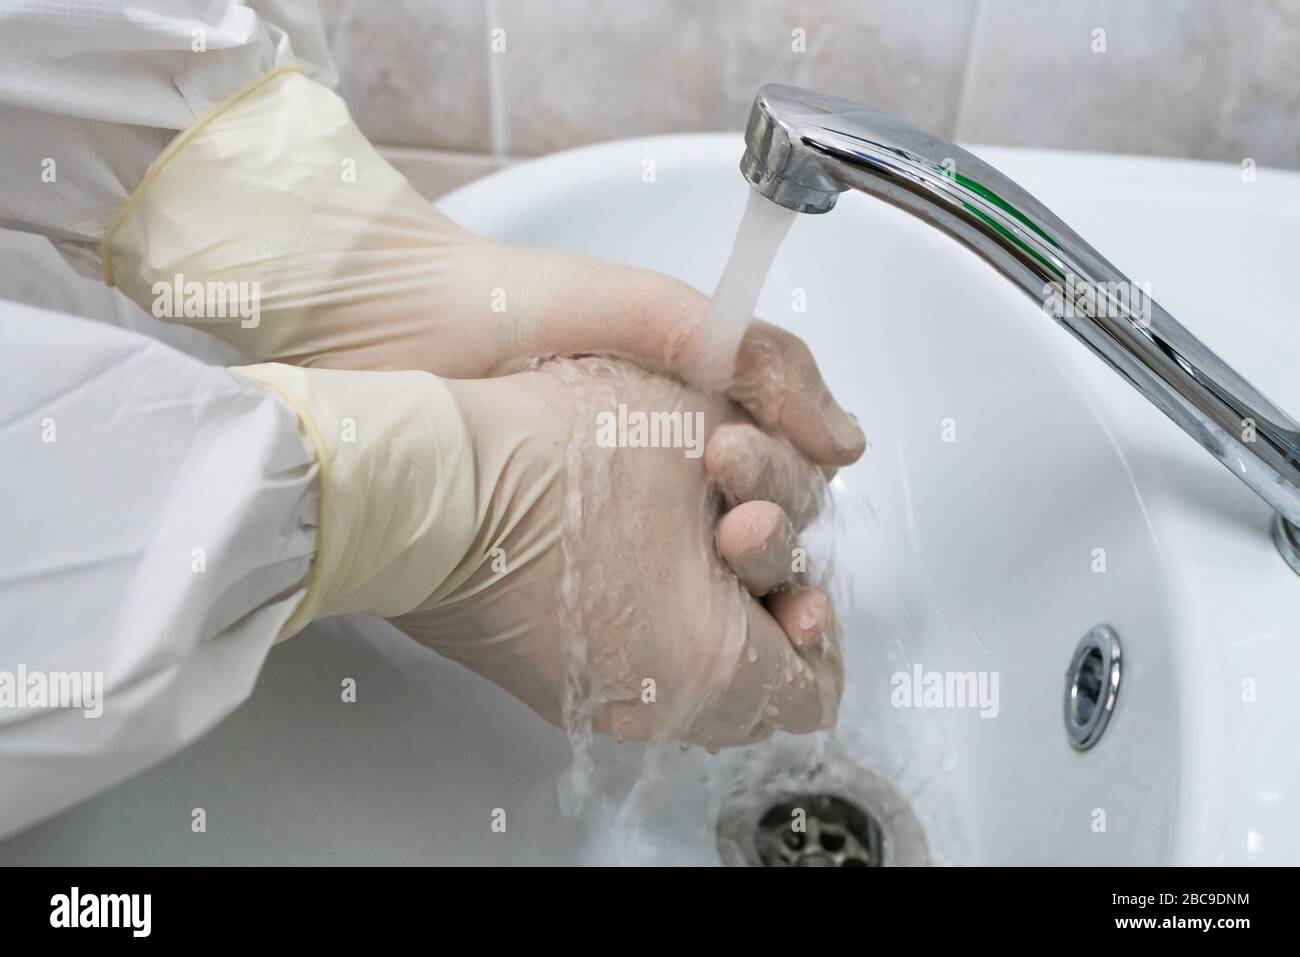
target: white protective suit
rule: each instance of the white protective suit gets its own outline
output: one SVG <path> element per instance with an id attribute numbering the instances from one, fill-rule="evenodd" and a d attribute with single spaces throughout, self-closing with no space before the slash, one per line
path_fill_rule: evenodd
<path id="1" fill-rule="evenodd" d="M 99 244 L 108 226 L 154 160 L 180 132 L 240 88 L 278 67 L 295 66 L 326 86 L 337 81 L 314 1 L 308 0 L 218 0 L 166 0 L 143 6 L 100 0 L 44 3 L 39 0 L 6 0 L 0 4 L 0 165 L 7 174 L 0 196 L 0 226 L 46 234 L 81 274 L 100 277 Z M 57 181 L 75 185 L 74 190 L 52 188 Z"/>
<path id="2" fill-rule="evenodd" d="M 351 562 L 359 553 L 379 567 L 414 563 L 389 541 L 364 542 L 366 491 L 390 502 L 400 497 L 373 484 L 402 480 L 367 461 L 360 484 L 339 473 L 330 522 L 346 554 L 317 540 L 322 514 L 322 460 L 343 474 L 351 467 L 296 411 L 291 389 L 267 390 L 255 366 L 238 373 L 210 366 L 136 333 L 23 306 L 0 302 L 0 501 L 5 502 L 0 591 L 0 835 L 19 829 L 127 776 L 197 738 L 248 696 L 272 642 L 320 615 L 356 611 L 398 615 L 427 596 L 428 584 L 408 601 Z M 100 276 L 100 238 L 151 164 L 179 132 L 239 88 L 279 67 L 293 65 L 327 83 L 334 79 L 314 3 L 264 2 L 160 3 L 147 10 L 107 2 L 0 4 L 0 225 L 46 234 L 79 272 Z M 421 412 L 442 428 L 453 458 L 465 441 L 455 404 L 431 375 L 425 389 L 442 389 Z M 456 480 L 442 490 L 443 515 L 471 512 L 468 462 L 444 470 Z M 468 545 L 467 528 L 436 542 L 443 576 Z M 371 388 L 375 373 L 326 373 Z M 367 405 L 343 389 L 353 414 Z M 382 401 L 376 417 L 403 406 Z"/>
<path id="3" fill-rule="evenodd" d="M 0 557 L 0 833 L 16 829 L 120 779 L 199 736 L 248 695 L 271 643 L 320 617 L 357 612 L 395 618 L 422 606 L 470 553 L 475 514 L 474 463 L 463 421 L 448 385 L 430 374 L 298 369 L 269 363 L 231 370 L 207 365 L 135 332 L 4 303 L 0 309 L 0 354 L 23 364 L 0 379 L 0 502 L 4 503 L 5 546 Z"/>
<path id="4" fill-rule="evenodd" d="M 0 683 L 23 680 L 0 711 L 0 834 L 8 833 L 120 780 L 201 735 L 248 695 L 272 642 L 300 602 L 316 542 L 317 464 L 291 410 L 263 389 L 219 367 L 209 366 L 144 336 L 103 324 L 0 302 L 0 501 L 4 502 L 3 545 L 0 549 Z M 78 674 L 86 707 L 19 708 L 34 703 L 27 675 Z"/>
<path id="5" fill-rule="evenodd" d="M 771 325 L 751 325 L 725 395 L 706 395 L 652 373 L 683 374 L 708 301 L 681 283 L 630 267 L 493 243 L 467 233 L 432 209 L 368 144 L 328 85 L 334 80 L 313 3 L 290 0 L 156 0 L 146 9 L 116 0 L 0 3 L 0 225 L 48 235 L 77 270 L 115 284 L 142 308 L 181 274 L 209 287 L 195 319 L 259 364 L 231 370 L 208 366 L 137 334 L 0 303 L 0 495 L 0 836 L 64 807 L 192 741 L 248 696 L 269 646 L 319 617 L 357 612 L 385 616 L 413 638 L 490 678 L 556 725 L 584 715 L 603 733 L 722 746 L 833 724 L 843 677 L 829 601 L 795 573 L 795 533 L 815 515 L 823 467 L 849 464 L 863 452 L 863 434 L 831 397 L 803 343 Z M 629 407 L 700 425 L 691 456 L 660 444 L 617 455 L 600 446 L 590 424 Z M 211 310 L 247 279 L 263 291 L 255 314 Z M 635 359 L 551 360 L 577 353 Z M 76 691 L 85 707 L 51 707 Z"/>

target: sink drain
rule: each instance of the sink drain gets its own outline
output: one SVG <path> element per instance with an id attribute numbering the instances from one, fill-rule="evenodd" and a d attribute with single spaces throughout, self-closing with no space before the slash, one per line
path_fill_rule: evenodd
<path id="1" fill-rule="evenodd" d="M 743 794 L 724 808 L 718 823 L 719 851 L 724 863 L 743 866 L 790 867 L 864 867 L 924 865 L 929 857 L 923 831 L 906 802 L 886 781 L 842 759 L 835 760 L 803 788 L 780 787 L 774 784 Z"/>
<path id="2" fill-rule="evenodd" d="M 761 818 L 754 842 L 762 866 L 856 866 L 873 867 L 882 865 L 884 849 L 883 833 L 879 822 L 864 809 L 837 796 L 822 794 L 806 794 L 774 804 Z"/>
<path id="3" fill-rule="evenodd" d="M 1107 625 L 1100 625 L 1091 629 L 1077 645 L 1066 674 L 1064 705 L 1064 718 L 1068 737 L 1075 750 L 1088 750 L 1099 741 L 1106 728 L 1116 703 L 1120 685 L 1122 652 L 1117 633 Z"/>

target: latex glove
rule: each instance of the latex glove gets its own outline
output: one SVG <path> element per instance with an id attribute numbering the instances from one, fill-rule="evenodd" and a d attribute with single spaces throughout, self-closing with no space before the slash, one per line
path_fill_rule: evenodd
<path id="1" fill-rule="evenodd" d="M 276 392 L 297 414 L 303 431 L 316 453 L 319 495 L 316 549 L 306 583 L 306 594 L 278 637 L 287 638 L 318 618 L 356 612 L 392 617 L 416 608 L 459 565 L 475 538 L 475 453 L 452 392 L 444 381 L 422 372 L 383 373 L 301 369 L 279 363 L 232 368 L 233 372 Z"/>
<path id="2" fill-rule="evenodd" d="M 204 326 L 250 357 L 332 368 L 421 369 L 447 377 L 476 378 L 517 370 L 534 357 L 595 352 L 625 357 L 646 369 L 686 379 L 709 299 L 687 285 L 659 274 L 562 253 L 506 246 L 472 236 L 435 210 L 365 141 L 336 94 L 295 72 L 281 70 L 247 88 L 180 135 L 162 154 L 108 230 L 101 249 L 106 280 L 162 319 L 187 283 L 235 283 L 229 290 L 257 290 L 256 309 L 224 309 L 216 295 L 204 295 Z M 856 460 L 865 446 L 862 431 L 831 397 L 804 342 L 776 327 L 756 321 L 741 346 L 727 392 L 763 426 L 781 433 L 818 464 L 841 465 Z"/>
<path id="3" fill-rule="evenodd" d="M 764 434 L 729 400 L 698 394 L 620 361 L 589 358 L 545 363 L 537 371 L 495 379 L 450 383 L 472 438 L 480 470 L 478 534 L 463 564 L 425 604 L 394 622 L 411 636 L 494 680 L 556 725 L 591 720 L 596 730 L 630 739 L 675 739 L 719 747 L 761 739 L 777 729 L 805 732 L 833 725 L 841 687 L 840 654 L 829 603 L 822 593 L 793 581 L 794 528 L 783 504 L 805 522 L 815 510 L 818 475 L 787 445 Z M 702 426 L 692 459 L 685 448 L 603 448 L 600 427 L 615 420 L 620 403 L 630 410 L 699 416 Z M 738 505 L 728 512 L 710 480 L 723 483 Z M 758 597 L 787 584 L 764 601 Z"/>
<path id="4" fill-rule="evenodd" d="M 386 615 L 411 636 L 501 685 L 555 725 L 582 725 L 630 739 L 681 740 L 717 747 L 756 740 L 776 730 L 809 731 L 833 724 L 842 681 L 835 625 L 825 595 L 792 579 L 793 514 L 806 521 L 815 507 L 817 475 L 789 445 L 760 432 L 736 406 L 617 361 L 590 358 L 543 363 L 536 371 L 484 380 L 445 382 L 416 373 L 355 373 L 260 365 L 242 371 L 286 395 L 322 446 L 325 554 L 300 623 L 325 612 L 370 611 Z M 704 428 L 691 448 L 607 448 L 600 445 L 601 412 L 616 413 L 620 402 L 633 411 L 700 412 Z M 454 452 L 458 432 L 447 420 L 446 393 L 454 397 L 468 443 L 462 456 Z M 356 441 L 349 446 L 332 439 L 351 420 Z M 461 508 L 466 521 L 443 526 L 447 508 Z M 714 483 L 740 504 L 726 512 Z M 463 499 L 465 475 L 472 475 L 471 501 Z"/>

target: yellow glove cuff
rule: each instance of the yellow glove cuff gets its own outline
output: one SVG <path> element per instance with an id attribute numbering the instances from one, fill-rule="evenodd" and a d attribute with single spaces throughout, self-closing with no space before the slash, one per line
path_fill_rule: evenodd
<path id="1" fill-rule="evenodd" d="M 180 134 L 156 160 L 115 218 L 100 244 L 104 279 L 157 318 L 195 323 L 254 359 L 299 359 L 358 335 L 355 322 L 345 315 L 332 325 L 332 311 L 370 300 L 375 291 L 410 280 L 387 263 L 378 276 L 366 269 L 383 243 L 394 245 L 420 267 L 428 268 L 420 247 L 439 215 L 375 150 L 353 122 L 343 101 L 334 92 L 287 67 L 258 78 Z"/>
<path id="2" fill-rule="evenodd" d="M 318 456 L 320 501 L 316 554 L 308 577 L 306 596 L 280 635 L 286 638 L 318 617 L 362 612 L 391 618 L 416 608 L 446 580 L 471 546 L 475 530 L 475 461 L 460 412 L 446 383 L 423 372 L 363 372 L 305 369 L 264 363 L 230 370 L 275 392 L 294 409 Z"/>

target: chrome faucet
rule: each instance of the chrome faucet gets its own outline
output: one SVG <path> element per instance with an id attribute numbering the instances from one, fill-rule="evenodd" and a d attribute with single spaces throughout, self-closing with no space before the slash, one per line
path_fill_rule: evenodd
<path id="1" fill-rule="evenodd" d="M 1138 287 L 1028 192 L 975 156 L 896 117 L 855 102 L 785 85 L 767 84 L 758 91 L 749 120 L 741 172 L 756 191 L 785 208 L 804 213 L 826 213 L 844 190 L 857 189 L 905 210 L 969 247 L 1053 316 L 1276 510 L 1273 537 L 1290 566 L 1300 574 L 1300 426 L 1148 297 L 1125 294 Z"/>

